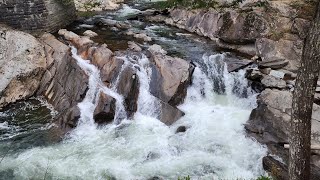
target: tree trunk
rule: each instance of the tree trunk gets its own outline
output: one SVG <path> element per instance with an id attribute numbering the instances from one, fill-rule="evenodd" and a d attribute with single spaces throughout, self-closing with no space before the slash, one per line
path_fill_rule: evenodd
<path id="1" fill-rule="evenodd" d="M 310 148 L 311 140 L 311 121 L 312 111 L 315 89 L 317 84 L 318 76 L 320 68 L 320 5 L 318 0 L 317 7 L 314 20 L 312 24 L 308 35 L 305 40 L 301 62 L 300 70 L 297 77 L 295 86 L 295 90 L 293 94 L 292 111 L 291 128 L 291 132 L 289 141 L 290 145 L 289 154 L 290 152 L 289 163 L 289 180 L 310 180 L 310 156 L 311 152 Z"/>

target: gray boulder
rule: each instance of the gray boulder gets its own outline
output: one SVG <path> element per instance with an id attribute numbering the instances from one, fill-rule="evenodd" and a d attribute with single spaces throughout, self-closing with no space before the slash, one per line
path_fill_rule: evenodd
<path id="1" fill-rule="evenodd" d="M 47 64 L 45 55 L 44 46 L 34 37 L 26 33 L 19 31 L 14 30 L 10 28 L 0 25 L 0 77 L 1 81 L 0 86 L 0 108 L 17 101 L 31 97 L 36 91 L 40 85 L 40 81 L 45 69 Z"/>
<path id="2" fill-rule="evenodd" d="M 165 102 L 168 102 L 170 105 L 175 106 L 182 103 L 186 95 L 187 89 L 190 83 L 194 67 L 193 65 L 184 60 L 179 58 L 175 58 L 165 55 L 165 51 L 155 45 L 149 47 L 150 57 L 153 63 L 152 70 L 153 68 L 153 74 L 151 78 L 151 82 L 150 87 L 151 94 Z"/>
<path id="3" fill-rule="evenodd" d="M 286 88 L 286 82 L 283 80 L 279 78 L 269 75 L 265 75 L 262 79 L 261 82 L 265 87 L 270 88 L 275 88 L 282 89 Z"/>
<path id="4" fill-rule="evenodd" d="M 100 92 L 98 103 L 95 109 L 94 114 L 94 119 L 96 123 L 101 124 L 109 123 L 113 121 L 114 120 L 116 107 L 115 104 L 116 100 L 113 98 L 107 95 L 102 92 Z"/>

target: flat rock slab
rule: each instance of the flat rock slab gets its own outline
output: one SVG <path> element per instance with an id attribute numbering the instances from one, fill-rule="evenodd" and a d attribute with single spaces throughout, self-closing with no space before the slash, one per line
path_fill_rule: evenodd
<path id="1" fill-rule="evenodd" d="M 227 65 L 227 68 L 228 72 L 232 72 L 237 71 L 244 68 L 253 63 L 253 61 L 252 60 L 244 59 L 241 60 L 236 58 L 226 57 L 224 60 Z"/>

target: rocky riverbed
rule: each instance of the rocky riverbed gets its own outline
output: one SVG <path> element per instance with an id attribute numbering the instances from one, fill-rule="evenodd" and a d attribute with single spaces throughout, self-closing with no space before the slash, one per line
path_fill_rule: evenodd
<path id="1" fill-rule="evenodd" d="M 246 6 L 236 9 L 231 8 L 203 10 L 188 10 L 177 8 L 165 11 L 133 9 L 125 5 L 118 11 L 102 13 L 87 19 L 80 19 L 66 29 L 62 29 L 54 35 L 46 33 L 39 38 L 1 25 L 0 51 L 0 76 L 2 80 L 0 86 L 0 122 L 1 142 L 4 166 L 0 167 L 0 178 L 39 178 L 48 173 L 48 177 L 65 179 L 80 178 L 109 178 L 124 179 L 131 178 L 146 179 L 150 178 L 175 179 L 180 176 L 188 176 L 204 179 L 217 178 L 255 178 L 265 173 L 262 167 L 275 177 L 286 179 L 287 150 L 283 146 L 288 140 L 292 93 L 300 59 L 303 39 L 312 14 L 297 9 L 289 2 L 271 1 L 268 7 Z M 313 144 L 319 143 L 319 99 L 316 93 L 313 116 L 312 133 Z M 315 150 L 312 157 L 314 179 L 318 178 L 319 154 Z M 305 9 L 310 8 L 308 4 L 300 2 Z M 64 168 L 72 168 L 73 172 L 64 172 Z M 91 164 L 84 168 L 78 164 Z M 27 116 L 17 118 L 20 113 Z M 26 127 L 23 121 L 31 124 Z M 22 161 L 26 163 L 17 168 Z"/>

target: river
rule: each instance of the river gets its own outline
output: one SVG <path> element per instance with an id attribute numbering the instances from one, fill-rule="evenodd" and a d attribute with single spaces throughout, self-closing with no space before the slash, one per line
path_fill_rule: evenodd
<path id="1" fill-rule="evenodd" d="M 197 66 L 193 74 L 192 85 L 188 88 L 186 100 L 178 108 L 185 112 L 184 116 L 171 126 L 167 126 L 158 120 L 159 112 L 159 103 L 150 94 L 150 82 L 151 70 L 148 65 L 149 61 L 146 55 L 142 54 L 134 63 L 127 56 L 119 57 L 125 60 L 124 65 L 139 67 L 140 91 L 138 99 L 138 110 L 132 119 L 118 120 L 124 110 L 122 102 L 122 96 L 112 87 L 105 87 L 100 81 L 99 70 L 94 66 L 77 55 L 77 51 L 74 47 L 72 52 L 79 65 L 90 76 L 89 89 L 83 101 L 78 104 L 81 111 L 81 117 L 77 127 L 73 130 L 61 141 L 57 141 L 51 128 L 56 113 L 52 107 L 39 97 L 14 105 L 0 113 L 0 179 L 115 179 L 119 180 L 144 179 L 176 179 L 188 176 L 192 179 L 255 179 L 259 176 L 265 174 L 262 167 L 262 158 L 267 152 L 266 148 L 252 139 L 246 136 L 243 124 L 247 121 L 252 110 L 256 105 L 256 99 L 257 93 L 251 89 L 246 79 L 244 70 L 229 73 L 223 60 L 228 57 L 241 58 L 234 54 L 220 51 L 208 40 L 168 26 L 134 21 L 130 21 L 133 31 L 144 32 L 154 39 L 154 43 L 161 45 L 171 56 L 178 56 L 193 62 Z M 101 29 L 95 26 L 86 26 L 76 23 L 67 28 L 80 34 L 88 28 L 100 34 L 95 40 L 101 43 L 106 43 L 111 50 L 125 50 L 127 41 L 133 39 L 110 29 Z M 116 110 L 116 116 L 113 123 L 103 126 L 99 126 L 94 123 L 93 116 L 97 93 L 101 91 L 117 99 Z M 110 18 L 125 21 L 124 13 L 129 15 L 140 11 L 126 6 L 115 12 L 101 14 L 83 21 L 90 25 L 95 18 Z M 186 132 L 175 133 L 179 126 L 186 126 Z M 150 44 L 139 42 L 145 47 Z"/>

